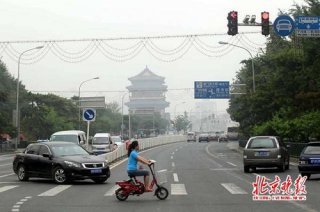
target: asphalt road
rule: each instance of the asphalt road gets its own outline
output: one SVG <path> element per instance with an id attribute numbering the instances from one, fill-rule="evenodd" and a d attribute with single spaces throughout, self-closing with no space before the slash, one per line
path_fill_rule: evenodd
<path id="1" fill-rule="evenodd" d="M 12 170 L 13 155 L 0 155 L 0 211 L 42 212 L 96 212 L 105 211 L 112 212 L 149 211 L 183 212 L 190 211 L 199 212 L 206 211 L 241 212 L 256 211 L 254 212 L 285 211 L 295 212 L 302 211 L 314 212 L 319 211 L 320 175 L 315 175 L 305 183 L 307 200 L 301 201 L 252 201 L 253 184 L 256 180 L 256 175 L 264 176 L 271 181 L 275 180 L 275 175 L 279 176 L 282 183 L 289 175 L 293 181 L 299 176 L 296 164 L 291 164 L 289 171 L 282 172 L 272 169 L 259 169 L 254 173 L 243 173 L 242 154 L 235 151 L 236 143 L 220 143 L 214 142 L 206 143 L 182 142 L 155 148 L 142 153 L 144 157 L 156 160 L 156 166 L 157 170 L 167 169 L 167 181 L 165 185 L 170 193 L 168 199 L 163 201 L 159 200 L 151 193 L 147 193 L 140 196 L 131 196 L 124 202 L 118 201 L 114 195 L 115 181 L 127 179 L 126 168 L 126 161 L 112 165 L 111 176 L 105 184 L 98 185 L 89 180 L 76 182 L 60 186 L 50 180 L 38 179 L 31 179 L 27 182 L 20 182 Z"/>

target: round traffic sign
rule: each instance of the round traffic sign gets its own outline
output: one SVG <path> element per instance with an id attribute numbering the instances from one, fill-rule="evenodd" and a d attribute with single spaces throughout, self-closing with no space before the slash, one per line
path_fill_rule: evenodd
<path id="1" fill-rule="evenodd" d="M 96 116 L 96 111 L 95 109 L 87 108 L 88 109 L 84 109 L 83 112 L 83 120 L 86 121 L 94 121 Z"/>
<path id="2" fill-rule="evenodd" d="M 287 36 L 293 33 L 295 25 L 294 21 L 290 16 L 286 15 L 282 15 L 277 17 L 273 24 L 274 32 L 280 36 Z"/>

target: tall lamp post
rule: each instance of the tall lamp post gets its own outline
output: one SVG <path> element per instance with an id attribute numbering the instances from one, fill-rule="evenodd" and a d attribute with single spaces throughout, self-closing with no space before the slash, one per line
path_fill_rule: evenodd
<path id="1" fill-rule="evenodd" d="M 186 102 L 185 101 L 183 102 L 177 103 L 174 108 L 174 115 L 176 118 L 176 107 L 181 104 L 185 104 Z"/>
<path id="2" fill-rule="evenodd" d="M 22 55 L 26 53 L 27 52 L 34 50 L 42 49 L 45 46 L 40 46 L 36 47 L 29 49 L 26 50 L 21 53 L 20 53 L 18 61 L 18 70 L 17 83 L 16 100 L 16 122 L 17 132 L 17 136 L 15 144 L 15 148 L 16 150 L 18 146 L 18 142 L 20 137 L 20 119 L 19 114 L 20 116 L 19 109 L 19 94 L 20 76 L 20 64 Z"/>
<path id="3" fill-rule="evenodd" d="M 78 129 L 80 130 L 81 114 L 80 115 L 81 111 L 80 98 L 80 90 L 82 85 L 87 82 L 92 80 L 99 79 L 99 77 L 94 77 L 96 78 L 92 78 L 81 82 L 79 87 L 78 96 Z"/>
<path id="4" fill-rule="evenodd" d="M 217 43 L 224 45 L 229 45 L 240 48 L 246 51 L 250 54 L 252 67 L 252 72 L 253 88 L 253 92 L 255 92 L 255 77 L 254 64 L 253 57 L 250 51 L 247 49 L 241 46 L 236 45 L 226 42 L 220 41 Z"/>
<path id="5" fill-rule="evenodd" d="M 122 114 L 121 129 L 121 136 L 123 140 L 123 135 L 124 125 L 123 121 L 124 122 L 123 107 L 124 97 L 129 93 L 125 93 L 124 95 L 123 93 L 122 100 Z M 130 117 L 130 114 L 129 115 Z"/>

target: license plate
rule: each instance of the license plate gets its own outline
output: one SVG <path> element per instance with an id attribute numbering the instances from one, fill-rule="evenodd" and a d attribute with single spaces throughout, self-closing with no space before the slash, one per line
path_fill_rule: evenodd
<path id="1" fill-rule="evenodd" d="M 261 152 L 255 152 L 255 156 L 269 156 L 269 152 L 263 151 L 259 151 Z"/>
<path id="2" fill-rule="evenodd" d="M 93 174 L 102 173 L 102 170 L 100 169 L 92 169 L 91 172 Z"/>
<path id="3" fill-rule="evenodd" d="M 310 164 L 320 164 L 320 158 L 311 158 L 310 160 Z"/>

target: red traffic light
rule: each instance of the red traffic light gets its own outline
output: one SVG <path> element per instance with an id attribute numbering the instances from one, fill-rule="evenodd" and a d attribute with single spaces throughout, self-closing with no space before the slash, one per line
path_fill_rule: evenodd
<path id="1" fill-rule="evenodd" d="M 236 11 L 232 11 L 230 16 L 233 18 L 237 18 L 237 12 Z"/>
<path id="2" fill-rule="evenodd" d="M 263 19 L 266 20 L 264 19 L 269 19 L 269 12 L 262 12 L 261 15 L 262 19 Z"/>

